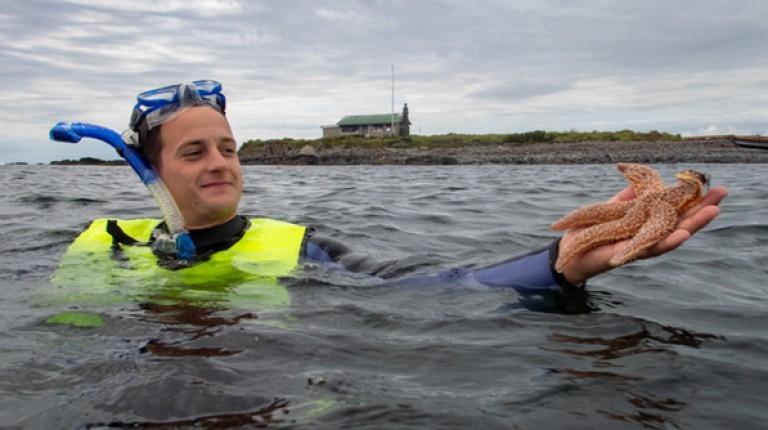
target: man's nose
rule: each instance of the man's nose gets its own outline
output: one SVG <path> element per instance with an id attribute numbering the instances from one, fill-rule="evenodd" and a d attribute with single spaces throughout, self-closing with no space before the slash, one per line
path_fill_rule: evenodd
<path id="1" fill-rule="evenodd" d="M 212 149 L 214 150 L 209 151 L 209 159 L 206 167 L 210 170 L 215 170 L 222 169 L 226 167 L 227 163 L 225 156 L 216 148 Z"/>

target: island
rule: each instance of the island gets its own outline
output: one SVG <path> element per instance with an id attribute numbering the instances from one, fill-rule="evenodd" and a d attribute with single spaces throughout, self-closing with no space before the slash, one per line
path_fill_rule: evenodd
<path id="1" fill-rule="evenodd" d="M 239 150 L 241 164 L 280 165 L 388 165 L 529 164 L 585 164 L 625 162 L 648 163 L 768 163 L 768 150 L 735 146 L 733 136 L 684 138 L 679 135 L 655 131 L 639 132 L 628 130 L 613 132 L 594 131 L 590 132 L 554 132 L 537 130 L 523 133 L 474 135 L 453 133 L 432 136 L 384 137 L 345 136 L 317 139 L 293 139 L 251 140 L 244 143 Z"/>
<path id="2" fill-rule="evenodd" d="M 458 134 L 370 137 L 354 135 L 329 137 L 314 139 L 255 139 L 244 142 L 238 150 L 239 159 L 243 165 L 450 165 L 473 164 L 593 164 L 622 162 L 645 163 L 768 163 L 768 138 L 760 136 L 711 136 L 687 137 L 658 131 L 642 132 L 630 131 L 556 132 L 538 130 L 522 133 L 498 134 Z M 125 160 L 102 160 L 90 157 L 85 157 L 78 160 L 51 161 L 50 165 L 126 166 Z M 744 146 L 740 139 L 747 139 L 752 144 Z"/>

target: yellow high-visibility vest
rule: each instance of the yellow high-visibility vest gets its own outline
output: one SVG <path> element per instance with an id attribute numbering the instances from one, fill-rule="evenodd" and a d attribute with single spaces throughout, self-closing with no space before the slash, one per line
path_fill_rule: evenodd
<path id="1" fill-rule="evenodd" d="M 297 266 L 307 227 L 275 220 L 258 218 L 249 220 L 250 224 L 242 238 L 228 249 L 212 253 L 206 260 L 184 268 L 173 270 L 158 266 L 158 259 L 149 246 L 135 245 L 118 245 L 113 249 L 113 237 L 107 231 L 108 219 L 97 219 L 70 245 L 52 279 L 60 291 L 57 301 L 97 303 L 103 304 L 130 301 L 149 301 L 159 303 L 185 303 L 207 305 L 272 307 L 290 303 L 288 293 L 277 278 L 290 276 Z M 139 242 L 149 242 L 153 230 L 162 222 L 156 219 L 117 220 L 118 227 L 129 236 Z"/>

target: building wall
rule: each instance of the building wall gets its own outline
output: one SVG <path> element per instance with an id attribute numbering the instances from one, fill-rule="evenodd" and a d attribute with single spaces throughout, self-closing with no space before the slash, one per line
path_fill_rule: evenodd
<path id="1" fill-rule="evenodd" d="M 369 125 L 365 127 L 363 135 L 373 137 L 380 137 L 398 135 L 399 131 L 399 124 L 395 123 L 394 133 L 392 132 L 390 124 L 384 125 Z"/>
<path id="2" fill-rule="evenodd" d="M 382 125 L 378 124 L 374 125 L 348 126 L 343 127 L 323 126 L 323 137 L 332 137 L 352 135 L 360 135 L 368 137 L 373 137 L 396 136 L 400 134 L 401 123 L 395 123 L 394 133 L 390 130 L 391 126 L 390 124 Z"/>
<path id="3" fill-rule="evenodd" d="M 394 130 L 391 130 L 391 124 L 372 124 L 356 126 L 322 126 L 323 137 L 333 137 L 353 135 L 359 135 L 369 137 L 402 136 L 409 137 L 409 127 L 407 123 L 397 122 L 394 125 Z"/>
<path id="4" fill-rule="evenodd" d="M 322 126 L 323 138 L 337 137 L 342 135 L 341 129 L 340 127 L 333 125 L 335 126 Z"/>

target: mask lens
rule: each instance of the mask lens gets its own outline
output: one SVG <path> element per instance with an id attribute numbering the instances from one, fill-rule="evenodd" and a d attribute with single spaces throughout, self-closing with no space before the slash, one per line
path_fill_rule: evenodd
<path id="1" fill-rule="evenodd" d="M 221 89 L 221 85 L 219 82 L 212 80 L 200 80 L 192 82 L 196 88 L 200 95 L 208 95 L 212 94 L 219 93 Z"/>
<path id="2" fill-rule="evenodd" d="M 140 104 L 153 107 L 173 102 L 177 93 L 177 85 L 173 85 L 158 89 L 147 91 L 138 95 L 137 99 Z"/>

